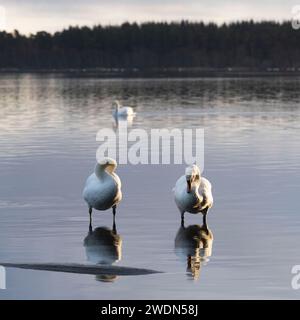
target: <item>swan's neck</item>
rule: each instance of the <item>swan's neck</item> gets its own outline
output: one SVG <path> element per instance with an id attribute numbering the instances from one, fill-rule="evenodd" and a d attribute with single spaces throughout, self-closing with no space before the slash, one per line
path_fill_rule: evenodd
<path id="1" fill-rule="evenodd" d="M 115 170 L 116 166 L 113 164 L 107 164 L 103 165 L 97 164 L 95 168 L 95 173 L 98 178 L 101 179 L 105 178 L 107 175 L 111 175 Z"/>
<path id="2" fill-rule="evenodd" d="M 201 199 L 201 197 L 199 193 L 197 188 L 193 189 L 192 188 L 190 193 L 187 194 L 194 199 L 193 201 L 199 202 Z"/>
<path id="3" fill-rule="evenodd" d="M 200 179 L 198 180 L 193 181 L 191 188 L 191 190 L 189 194 L 193 196 L 198 200 L 202 198 L 201 197 L 198 191 L 200 184 Z"/>

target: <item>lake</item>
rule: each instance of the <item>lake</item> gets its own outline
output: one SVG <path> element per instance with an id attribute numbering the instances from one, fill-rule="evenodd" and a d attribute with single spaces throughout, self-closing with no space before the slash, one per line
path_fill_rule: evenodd
<path id="1" fill-rule="evenodd" d="M 6 268 L 6 290 L 0 290 L 0 299 L 279 299 L 300 299 L 300 291 L 292 288 L 292 267 L 300 264 L 300 206 L 298 201 L 300 180 L 300 79 L 296 77 L 209 78 L 195 79 L 107 79 L 72 77 L 65 75 L 1 74 L 0 82 L 0 262 L 29 263 L 103 263 L 119 266 L 152 269 L 163 273 L 144 275 L 91 275 Z M 115 232 L 112 231 L 112 212 L 93 212 L 93 230 L 89 230 L 88 208 L 81 195 L 86 178 L 93 171 L 97 147 L 96 134 L 100 128 L 115 128 L 116 124 L 112 115 L 112 102 L 115 98 L 133 107 L 137 114 L 131 127 L 149 130 L 153 128 L 204 128 L 205 153 L 203 174 L 213 185 L 214 205 L 208 214 L 209 240 L 195 242 L 195 235 L 204 236 L 201 215 L 186 215 L 185 228 L 180 228 L 180 215 L 174 202 L 172 189 L 176 181 L 184 172 L 186 165 L 119 165 L 116 171 L 122 180 L 123 199 L 117 210 Z"/>

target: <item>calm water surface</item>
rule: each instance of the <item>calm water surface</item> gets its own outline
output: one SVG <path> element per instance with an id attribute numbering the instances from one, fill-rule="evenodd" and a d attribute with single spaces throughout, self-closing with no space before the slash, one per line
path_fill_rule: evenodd
<path id="1" fill-rule="evenodd" d="M 300 214 L 299 195 L 300 173 L 300 78 L 132 80 L 102 80 L 94 78 L 71 78 L 62 76 L 16 75 L 1 75 L 0 83 L 0 262 L 103 263 L 160 270 L 165 273 L 145 276 L 95 276 L 15 269 L 7 269 L 7 290 L 0 290 L 0 299 L 62 298 L 83 299 L 203 299 L 300 298 L 300 292 L 291 288 L 291 267 L 300 263 Z M 205 128 L 205 166 L 203 175 L 212 181 L 215 203 L 208 217 L 210 239 L 205 239 L 200 216 L 186 216 L 186 229 L 180 229 L 180 216 L 173 200 L 172 189 L 177 179 L 184 171 L 185 165 L 120 165 L 117 171 L 123 182 L 123 201 L 118 209 L 116 233 L 112 233 L 112 217 L 110 212 L 94 214 L 93 231 L 89 232 L 87 207 L 80 195 L 86 178 L 94 168 L 97 147 L 96 134 L 100 128 L 115 128 L 110 102 L 116 98 L 134 107 L 137 113 L 132 128 Z M 200 244 L 206 243 L 206 249 L 198 248 L 193 241 L 195 232 L 203 238 Z M 186 241 L 192 244 L 188 249 L 185 245 Z"/>

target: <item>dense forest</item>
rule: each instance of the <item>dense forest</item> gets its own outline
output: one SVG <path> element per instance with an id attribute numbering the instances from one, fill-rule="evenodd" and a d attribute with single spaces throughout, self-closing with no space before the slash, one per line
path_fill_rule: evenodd
<path id="1" fill-rule="evenodd" d="M 248 21 L 219 25 L 212 23 L 196 23 L 183 21 L 176 23 L 125 23 L 119 26 L 71 27 L 62 31 L 52 34 L 42 31 L 26 36 L 16 31 L 12 33 L 0 32 L 0 68 L 35 69 L 97 68 L 135 68 L 139 69 L 164 68 L 248 68 L 252 69 L 283 68 L 300 68 L 300 30 L 293 30 L 290 22 L 279 23 L 270 21 L 260 22 Z"/>

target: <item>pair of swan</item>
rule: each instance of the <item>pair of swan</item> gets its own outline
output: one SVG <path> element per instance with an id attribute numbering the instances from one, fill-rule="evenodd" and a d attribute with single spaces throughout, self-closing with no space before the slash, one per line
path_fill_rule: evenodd
<path id="1" fill-rule="evenodd" d="M 117 166 L 117 162 L 114 159 L 106 157 L 97 163 L 94 172 L 87 179 L 83 192 L 83 197 L 89 207 L 90 223 L 92 219 L 92 210 L 94 209 L 103 211 L 112 208 L 114 222 L 115 220 L 116 208 L 122 199 L 121 184 L 121 180 L 115 172 Z M 213 204 L 213 200 L 210 181 L 201 176 L 200 171 L 197 165 L 192 165 L 185 169 L 185 175 L 181 176 L 177 181 L 174 189 L 176 204 L 181 214 L 182 225 L 184 222 L 184 213 L 187 212 L 194 214 L 202 213 L 204 222 L 206 225 L 206 216 L 209 209 Z"/>

